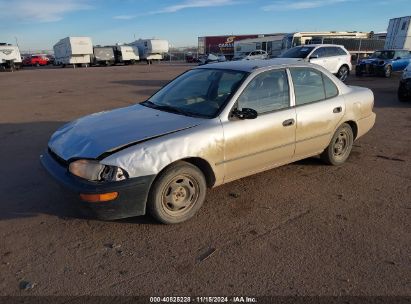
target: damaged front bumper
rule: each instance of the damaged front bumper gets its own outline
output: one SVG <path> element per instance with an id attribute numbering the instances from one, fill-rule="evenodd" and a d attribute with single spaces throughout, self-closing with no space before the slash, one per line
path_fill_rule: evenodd
<path id="1" fill-rule="evenodd" d="M 146 203 L 150 187 L 155 177 L 154 175 L 128 179 L 123 181 L 101 183 L 88 181 L 74 176 L 68 172 L 67 168 L 47 151 L 40 157 L 41 163 L 51 176 L 71 192 L 77 196 L 76 202 L 84 213 L 88 216 L 92 216 L 105 220 L 112 220 L 142 215 L 146 214 Z M 80 199 L 80 194 L 86 195 L 112 193 L 117 192 L 118 194 L 116 198 L 112 200 L 103 202 L 87 202 Z"/>

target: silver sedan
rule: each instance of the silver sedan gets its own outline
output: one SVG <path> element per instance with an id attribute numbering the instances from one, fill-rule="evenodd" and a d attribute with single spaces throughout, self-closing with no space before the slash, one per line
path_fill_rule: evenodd
<path id="1" fill-rule="evenodd" d="M 41 157 L 41 162 L 51 175 L 75 194 L 81 210 L 104 219 L 114 219 L 142 215 L 147 211 L 161 222 L 169 224 L 182 222 L 190 218 L 199 210 L 205 199 L 207 188 L 215 187 L 234 180 L 312 156 L 319 155 L 329 165 L 341 165 L 348 159 L 354 142 L 373 127 L 376 116 L 373 112 L 374 98 L 372 91 L 366 88 L 347 86 L 320 66 L 281 59 L 256 61 L 242 61 L 211 64 L 190 70 L 176 78 L 146 101 L 132 106 L 86 116 L 63 126 L 52 135 L 47 150 Z"/>

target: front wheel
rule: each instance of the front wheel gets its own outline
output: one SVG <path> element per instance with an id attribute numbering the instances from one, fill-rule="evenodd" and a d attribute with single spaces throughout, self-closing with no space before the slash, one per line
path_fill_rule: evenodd
<path id="1" fill-rule="evenodd" d="M 408 96 L 405 87 L 401 84 L 398 90 L 398 97 L 399 101 L 403 102 L 407 101 Z"/>
<path id="2" fill-rule="evenodd" d="M 337 77 L 343 82 L 345 82 L 347 80 L 349 73 L 349 69 L 348 67 L 344 65 L 345 66 L 341 66 L 337 74 Z"/>
<path id="3" fill-rule="evenodd" d="M 198 168 L 187 162 L 177 162 L 164 170 L 158 177 L 153 185 L 148 198 L 147 207 L 150 214 L 159 221 L 165 224 L 175 224 L 183 222 L 191 218 L 201 207 L 205 199 L 206 191 L 206 181 L 204 175 Z"/>
<path id="4" fill-rule="evenodd" d="M 349 156 L 352 149 L 354 138 L 353 132 L 349 124 L 344 123 L 338 128 L 333 137 L 329 145 L 323 152 L 321 155 L 321 159 L 328 164 L 336 166 L 341 165 L 346 161 Z"/>
<path id="5" fill-rule="evenodd" d="M 384 70 L 384 77 L 386 78 L 390 78 L 392 74 L 392 67 L 389 65 L 385 67 Z"/>

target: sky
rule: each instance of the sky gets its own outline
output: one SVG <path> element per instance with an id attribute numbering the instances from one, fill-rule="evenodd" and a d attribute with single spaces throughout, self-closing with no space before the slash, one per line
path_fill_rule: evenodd
<path id="1" fill-rule="evenodd" d="M 53 45 L 62 38 L 69 36 L 90 36 L 95 44 L 105 45 L 130 42 L 140 38 L 159 38 L 169 40 L 173 47 L 197 46 L 197 37 L 211 35 L 229 35 L 309 31 L 386 31 L 389 19 L 411 14 L 411 0 L 298 0 L 294 1 L 280 0 L 77 0 L 0 0 L 0 41 L 15 44 L 17 40 L 21 50 L 51 50 Z"/>

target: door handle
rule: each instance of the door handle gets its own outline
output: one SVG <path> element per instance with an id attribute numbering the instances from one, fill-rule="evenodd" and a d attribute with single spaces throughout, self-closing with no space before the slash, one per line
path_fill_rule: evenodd
<path id="1" fill-rule="evenodd" d="M 338 113 L 342 112 L 342 107 L 337 107 L 333 109 L 333 113 Z"/>
<path id="2" fill-rule="evenodd" d="M 285 120 L 282 124 L 285 128 L 286 127 L 294 125 L 295 121 L 294 119 L 287 119 L 289 120 Z"/>

